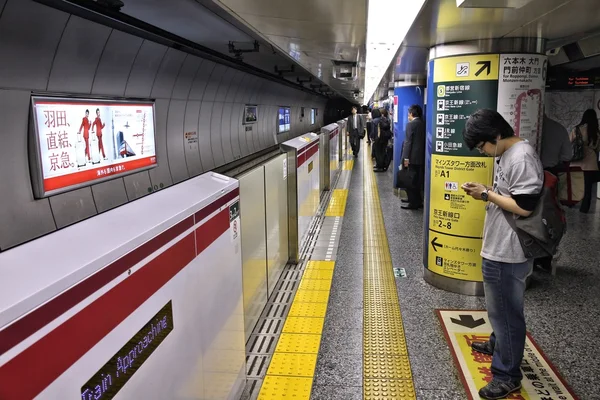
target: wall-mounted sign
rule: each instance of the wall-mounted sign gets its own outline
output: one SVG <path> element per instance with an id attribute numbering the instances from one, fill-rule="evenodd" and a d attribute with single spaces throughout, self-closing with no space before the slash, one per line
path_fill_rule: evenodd
<path id="1" fill-rule="evenodd" d="M 81 399 L 88 400 L 96 399 L 109 400 L 115 397 L 122 388 L 165 339 L 174 328 L 172 308 L 172 304 L 170 300 L 149 322 L 145 325 L 118 351 L 81 387 Z"/>
<path id="2" fill-rule="evenodd" d="M 32 123 L 30 129 L 30 164 L 35 198 L 41 198 L 111 179 L 156 166 L 154 106 L 154 102 L 137 102 L 117 100 L 99 100 L 33 96 L 32 101 Z"/>
<path id="3" fill-rule="evenodd" d="M 257 122 L 257 106 L 255 105 L 246 105 L 244 108 L 244 124 L 253 124 Z"/>
<path id="4" fill-rule="evenodd" d="M 290 131 L 291 127 L 291 118 L 290 113 L 291 115 L 290 107 L 279 107 L 278 116 L 278 133 L 284 133 Z"/>

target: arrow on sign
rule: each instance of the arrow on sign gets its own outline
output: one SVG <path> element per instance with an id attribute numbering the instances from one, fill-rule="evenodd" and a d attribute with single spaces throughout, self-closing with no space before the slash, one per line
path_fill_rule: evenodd
<path id="1" fill-rule="evenodd" d="M 482 325 L 485 324 L 485 320 L 482 318 L 475 320 L 472 315 L 459 315 L 459 319 L 451 318 L 450 318 L 452 322 L 458 325 L 466 327 L 472 329 Z"/>
<path id="2" fill-rule="evenodd" d="M 489 61 L 480 61 L 475 64 L 477 65 L 481 65 L 481 67 L 475 74 L 475 76 L 479 76 L 483 71 L 487 69 L 487 71 L 486 75 L 490 75 L 491 71 L 491 61 L 487 60 Z"/>
<path id="3" fill-rule="evenodd" d="M 435 237 L 432 241 L 431 244 L 435 252 L 439 251 L 436 249 L 439 247 L 443 247 L 443 244 L 438 243 L 437 240 L 439 238 Z"/>

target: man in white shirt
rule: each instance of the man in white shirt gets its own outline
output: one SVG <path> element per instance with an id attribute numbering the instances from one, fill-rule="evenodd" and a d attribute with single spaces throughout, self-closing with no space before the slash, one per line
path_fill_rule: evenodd
<path id="1" fill-rule="evenodd" d="M 364 135 L 364 122 L 361 116 L 357 112 L 357 107 L 353 105 L 352 110 L 352 114 L 348 118 L 348 134 L 350 137 L 350 142 L 354 157 L 357 157 L 360 149 L 360 141 Z"/>

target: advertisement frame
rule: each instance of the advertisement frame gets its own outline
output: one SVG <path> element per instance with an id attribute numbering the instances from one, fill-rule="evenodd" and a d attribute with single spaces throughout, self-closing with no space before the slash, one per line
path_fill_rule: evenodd
<path id="1" fill-rule="evenodd" d="M 247 105 L 244 105 L 243 124 L 244 125 L 253 125 L 257 123 L 259 118 L 258 113 L 258 105 L 249 104 L 245 104 Z M 248 108 L 254 108 L 255 110 L 256 120 L 254 121 L 250 121 L 250 122 L 246 120 L 246 112 Z"/>
<path id="2" fill-rule="evenodd" d="M 277 134 L 281 134 L 291 132 L 292 116 L 292 110 L 291 106 L 278 106 L 277 121 L 276 119 L 277 129 Z M 285 109 L 289 110 L 290 121 L 289 125 L 289 129 L 285 130 L 280 130 L 281 125 L 279 123 L 279 110 L 282 110 L 280 109 L 284 109 L 284 116 L 285 114 Z"/>
<path id="3" fill-rule="evenodd" d="M 156 149 L 156 140 L 157 136 L 156 127 L 156 111 L 155 100 L 151 99 L 123 98 L 85 96 L 78 96 L 59 94 L 38 93 L 32 92 L 30 96 L 29 122 L 28 125 L 28 162 L 33 194 L 35 199 L 41 199 L 87 187 L 104 182 L 120 178 L 137 173 L 157 168 L 160 164 Z M 134 170 L 121 172 L 65 187 L 52 190 L 46 191 L 44 187 L 44 183 L 43 166 L 41 158 L 41 146 L 38 126 L 35 109 L 37 103 L 42 101 L 71 102 L 107 103 L 138 104 L 151 105 L 153 116 L 152 121 L 155 146 L 154 156 L 156 161 L 153 165 L 145 166 Z"/>

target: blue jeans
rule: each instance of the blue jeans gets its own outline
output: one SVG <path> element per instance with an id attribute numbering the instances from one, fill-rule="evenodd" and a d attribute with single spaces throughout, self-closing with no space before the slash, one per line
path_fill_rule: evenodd
<path id="1" fill-rule="evenodd" d="M 492 373 L 495 379 L 506 381 L 521 381 L 522 373 L 520 368 L 523 356 L 526 336 L 526 327 L 524 313 L 524 294 L 526 286 L 526 279 L 532 267 L 530 262 L 516 264 L 504 263 L 483 259 L 482 267 L 485 296 L 488 315 L 493 331 L 490 340 L 490 344 L 494 350 L 492 360 Z"/>

